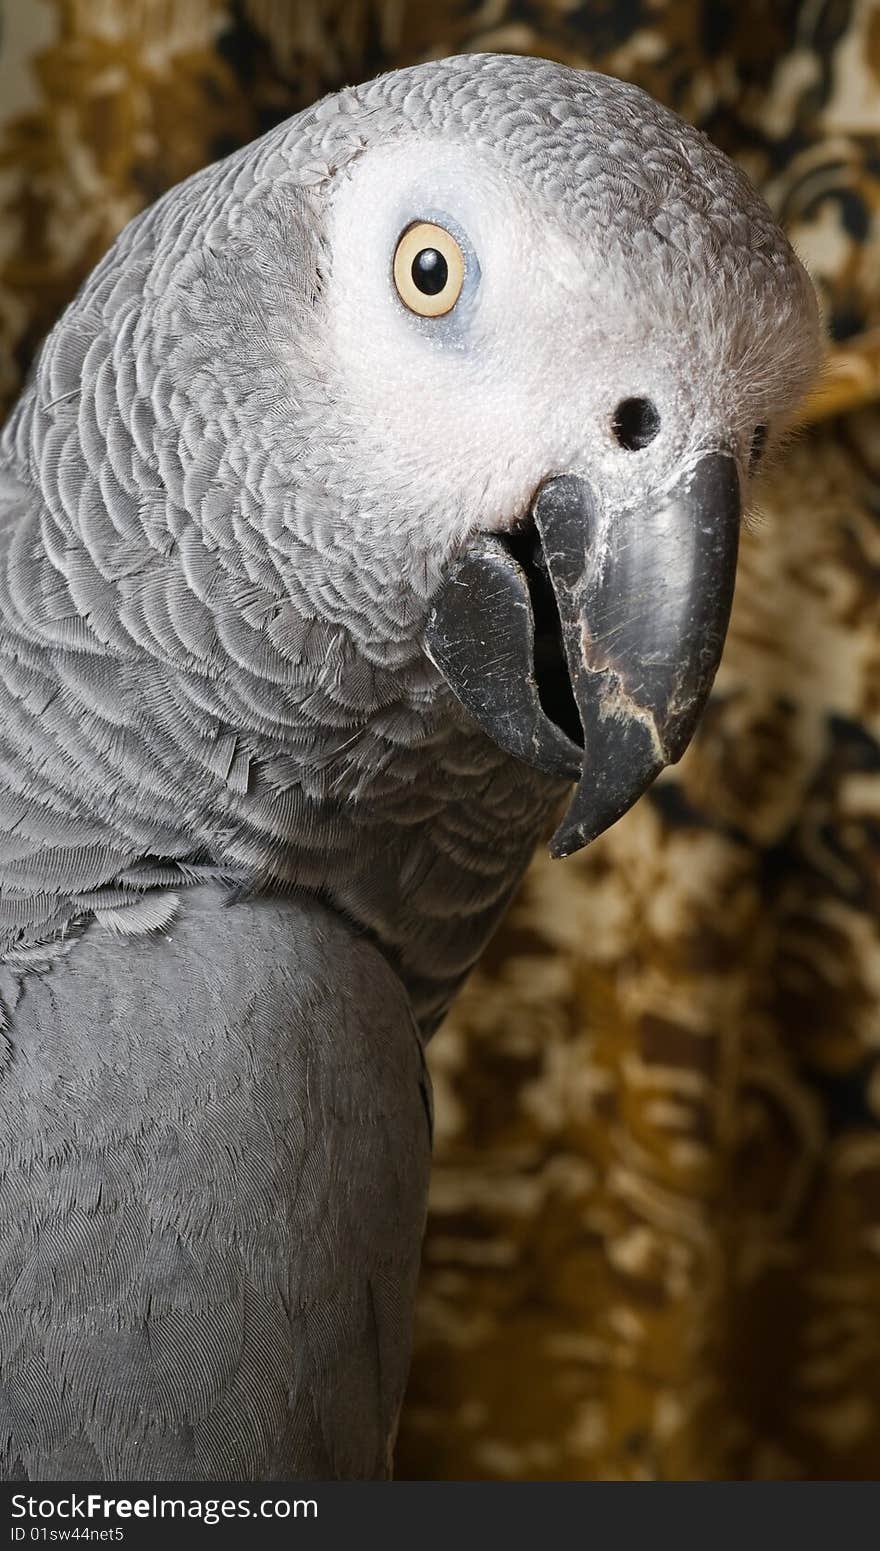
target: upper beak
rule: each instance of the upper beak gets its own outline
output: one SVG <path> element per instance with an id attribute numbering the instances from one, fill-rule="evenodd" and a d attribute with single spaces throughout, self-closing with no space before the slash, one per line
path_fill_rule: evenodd
<path id="1" fill-rule="evenodd" d="M 628 810 L 664 766 L 680 759 L 693 734 L 716 673 L 726 634 L 734 590 L 741 500 L 737 467 L 730 453 L 708 452 L 653 508 L 604 514 L 585 479 L 569 474 L 550 479 L 537 491 L 529 524 L 510 540 L 484 534 L 452 567 L 436 596 L 426 631 L 426 650 L 459 700 L 496 744 L 534 767 L 578 782 L 566 813 L 550 844 L 553 856 L 566 856 L 588 843 Z"/>

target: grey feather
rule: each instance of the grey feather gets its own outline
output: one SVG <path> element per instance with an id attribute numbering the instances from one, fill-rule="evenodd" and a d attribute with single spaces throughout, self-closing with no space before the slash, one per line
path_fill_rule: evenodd
<path id="1" fill-rule="evenodd" d="M 381 1476 L 404 1383 L 427 1178 L 428 1132 L 421 1048 L 495 928 L 563 788 L 503 755 L 462 713 L 423 649 L 426 614 L 447 563 L 477 529 L 514 523 L 548 467 L 590 466 L 633 497 L 688 460 L 721 405 L 735 450 L 795 400 L 813 365 L 812 292 L 763 201 L 708 142 L 633 87 L 542 61 L 477 55 L 413 68 L 328 99 L 170 192 L 126 228 L 52 331 L 0 441 L 0 993 L 3 999 L 0 1331 L 0 1458 L 8 1475 L 176 1477 Z M 412 153 L 429 182 L 447 154 L 465 159 L 476 186 L 517 206 L 502 235 L 521 232 L 543 306 L 474 346 L 445 321 L 431 342 L 394 313 L 364 342 L 340 278 L 354 255 L 334 246 L 335 223 L 377 156 Z M 667 373 L 673 430 L 636 463 L 609 447 L 603 395 L 625 362 Z M 411 175 L 387 187 L 390 222 L 408 220 Z M 384 308 L 391 255 L 372 255 Z"/>
<path id="2" fill-rule="evenodd" d="M 407 1371 L 412 1300 L 424 1217 L 430 1145 L 426 1074 L 408 998 L 382 956 L 318 905 L 263 900 L 228 907 L 222 887 L 208 884 L 188 890 L 166 939 L 117 937 L 93 924 L 70 955 L 45 978 L 29 977 L 15 1020 L 15 1056 L 0 1087 L 2 1133 L 0 1467 L 8 1475 L 16 1459 L 32 1477 L 231 1479 L 382 1476 Z"/>

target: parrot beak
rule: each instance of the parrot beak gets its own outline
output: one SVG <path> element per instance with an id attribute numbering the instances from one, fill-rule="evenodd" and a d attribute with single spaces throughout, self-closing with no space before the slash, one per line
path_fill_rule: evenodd
<path id="1" fill-rule="evenodd" d="M 434 601 L 425 636 L 427 653 L 463 706 L 499 747 L 545 773 L 578 782 L 568 809 L 551 842 L 551 855 L 563 858 L 589 843 L 629 809 L 666 764 L 677 762 L 690 742 L 714 680 L 725 639 L 734 590 L 741 504 L 738 470 L 731 454 L 712 451 L 701 458 L 653 508 L 605 515 L 585 479 L 569 474 L 548 479 L 537 492 L 528 523 L 508 537 L 485 534 L 451 568 Z"/>

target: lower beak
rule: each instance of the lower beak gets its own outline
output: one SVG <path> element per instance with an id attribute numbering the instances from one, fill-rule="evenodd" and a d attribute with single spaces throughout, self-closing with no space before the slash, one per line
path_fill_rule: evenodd
<path id="1" fill-rule="evenodd" d="M 627 811 L 666 764 L 677 762 L 690 742 L 715 676 L 726 635 L 734 588 L 741 502 L 737 468 L 729 453 L 706 453 L 663 500 L 644 510 L 603 513 L 587 482 L 574 474 L 551 478 L 538 490 L 528 525 L 509 539 L 484 534 L 451 568 L 434 602 L 425 637 L 428 654 L 466 710 L 499 747 L 546 773 L 578 781 L 570 805 L 550 844 L 553 856 L 566 856 L 587 844 Z"/>

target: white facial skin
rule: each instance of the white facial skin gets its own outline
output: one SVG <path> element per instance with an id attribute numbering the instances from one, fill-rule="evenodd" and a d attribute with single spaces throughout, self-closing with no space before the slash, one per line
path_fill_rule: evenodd
<path id="1" fill-rule="evenodd" d="M 679 258 L 680 284 L 632 236 L 616 249 L 608 235 L 566 219 L 477 148 L 412 136 L 354 157 L 336 181 L 328 221 L 332 265 L 325 291 L 335 370 L 375 488 L 392 489 L 439 527 L 435 540 L 446 553 L 478 528 L 507 528 L 524 514 L 541 480 L 569 470 L 587 476 L 608 511 L 632 510 L 659 499 L 696 457 L 714 446 L 733 451 L 745 476 L 755 426 L 775 422 L 786 407 L 778 341 L 766 341 L 766 310 L 746 286 L 739 306 L 704 276 L 688 275 Z M 466 253 L 466 276 L 460 300 L 444 318 L 419 318 L 404 306 L 393 283 L 393 256 L 401 233 L 416 220 L 432 221 L 452 232 Z M 613 431 L 614 410 L 626 398 L 648 398 L 660 413 L 660 432 L 638 452 L 622 448 Z M 792 326 L 802 304 L 792 297 Z"/>

